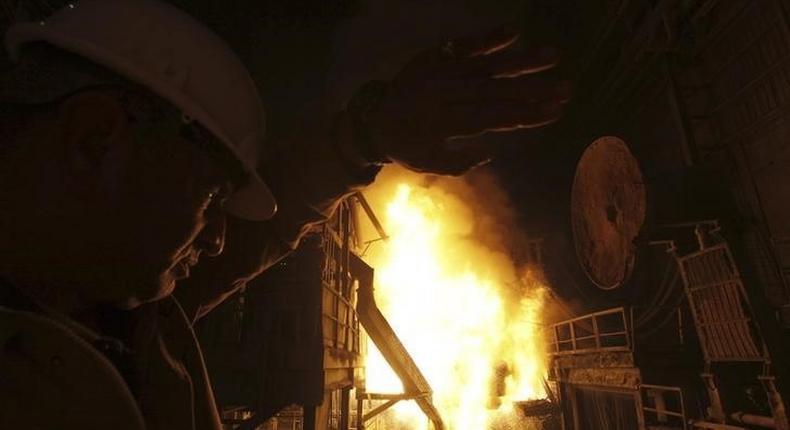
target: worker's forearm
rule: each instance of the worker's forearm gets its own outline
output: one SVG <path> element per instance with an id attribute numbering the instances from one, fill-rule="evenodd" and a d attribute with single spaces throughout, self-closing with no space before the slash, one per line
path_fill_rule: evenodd
<path id="1" fill-rule="evenodd" d="M 295 136 L 275 153 L 271 155 L 262 172 L 278 201 L 278 213 L 270 222 L 280 238 L 295 248 L 302 236 L 312 227 L 323 222 L 331 216 L 340 201 L 350 194 L 372 183 L 380 168 L 372 165 L 360 164 L 354 154 L 352 130 L 349 118 L 344 112 L 332 119 L 305 125 L 302 132 Z"/>
<path id="2" fill-rule="evenodd" d="M 252 279 L 294 250 L 302 238 L 329 218 L 343 198 L 372 182 L 379 169 L 375 166 L 355 165 L 349 144 L 350 134 L 348 121 L 342 115 L 331 124 L 327 122 L 307 127 L 287 145 L 270 155 L 269 162 L 260 170 L 278 200 L 278 212 L 272 219 L 265 222 L 251 222 L 229 217 L 225 250 L 220 256 L 202 261 L 190 278 L 178 285 L 176 295 L 190 318 L 194 321 L 205 315 Z"/>

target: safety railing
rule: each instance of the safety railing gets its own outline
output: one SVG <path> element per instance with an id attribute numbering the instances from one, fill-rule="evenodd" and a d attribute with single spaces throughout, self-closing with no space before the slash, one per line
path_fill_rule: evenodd
<path id="1" fill-rule="evenodd" d="M 683 430 L 687 429 L 687 420 L 683 398 L 682 390 L 678 387 L 642 384 L 640 388 L 641 390 L 643 415 L 647 429 L 674 429 Z"/>
<path id="2" fill-rule="evenodd" d="M 631 312 L 625 308 L 621 307 L 593 313 L 554 324 L 550 328 L 552 332 L 552 348 L 550 352 L 554 355 L 564 355 L 605 351 L 632 351 Z"/>

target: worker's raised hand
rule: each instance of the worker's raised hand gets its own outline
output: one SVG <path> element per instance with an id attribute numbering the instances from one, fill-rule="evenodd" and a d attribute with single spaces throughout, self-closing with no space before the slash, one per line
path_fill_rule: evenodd
<path id="1" fill-rule="evenodd" d="M 506 50 L 518 37 L 516 33 L 499 30 L 486 36 L 448 42 L 443 46 L 419 54 L 398 74 L 388 87 L 382 100 L 370 113 L 368 124 L 373 150 L 382 156 L 417 171 L 445 174 L 460 174 L 477 165 L 487 161 L 489 152 L 487 148 L 461 141 L 459 137 L 475 135 L 484 132 L 498 132 L 543 126 L 558 120 L 571 92 L 569 83 L 541 76 L 540 72 L 554 67 L 558 60 L 558 52 L 549 48 L 538 49 L 527 52 L 513 52 Z"/>

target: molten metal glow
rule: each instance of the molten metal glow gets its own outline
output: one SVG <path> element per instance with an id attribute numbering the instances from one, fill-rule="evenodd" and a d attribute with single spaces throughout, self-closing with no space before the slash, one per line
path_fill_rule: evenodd
<path id="1" fill-rule="evenodd" d="M 376 270 L 376 301 L 433 388 L 433 398 L 449 430 L 481 430 L 493 428 L 509 428 L 516 415 L 511 402 L 545 396 L 541 381 L 545 371 L 540 322 L 545 290 L 532 272 L 515 268 L 507 254 L 483 245 L 471 236 L 479 233 L 476 214 L 456 196 L 437 187 L 426 188 L 399 181 L 396 186 L 380 187 L 371 202 L 387 202 L 385 207 L 374 207 L 391 239 L 373 246 L 366 259 Z M 401 383 L 370 341 L 366 366 L 367 388 L 369 392 L 402 393 Z M 428 427 L 427 421 L 414 402 L 402 402 L 394 408 L 396 425 L 387 428 L 423 429 Z"/>

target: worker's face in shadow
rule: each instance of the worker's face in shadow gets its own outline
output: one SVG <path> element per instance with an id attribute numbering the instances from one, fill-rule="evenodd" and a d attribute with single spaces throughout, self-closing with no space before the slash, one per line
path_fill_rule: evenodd
<path id="1" fill-rule="evenodd" d="M 89 91 L 70 97 L 59 108 L 49 150 L 64 157 L 57 157 L 43 179 L 51 193 L 46 204 L 58 208 L 60 219 L 50 219 L 55 226 L 53 241 L 61 248 L 46 257 L 52 262 L 43 269 L 53 271 L 52 279 L 62 279 L 80 290 L 82 295 L 91 301 L 108 302 L 127 308 L 164 296 L 172 291 L 176 280 L 185 278 L 200 256 L 220 254 L 224 245 L 225 225 L 223 202 L 231 190 L 231 176 L 225 166 L 203 148 L 180 133 L 183 123 L 177 118 L 135 118 L 135 102 L 99 91 Z"/>
<path id="2" fill-rule="evenodd" d="M 215 256 L 221 253 L 225 244 L 226 219 L 223 207 L 233 188 L 231 177 L 225 165 L 221 164 L 201 142 L 195 142 L 178 132 L 182 124 L 164 123 L 151 126 L 140 125 L 130 128 L 133 144 L 128 158 L 120 162 L 130 167 L 119 177 L 126 189 L 117 191 L 123 199 L 110 200 L 110 207 L 124 208 L 119 212 L 121 223 L 129 229 L 119 235 L 131 257 L 128 262 L 139 261 L 142 276 L 156 278 L 149 291 L 145 288 L 146 279 L 139 279 L 138 301 L 159 298 L 172 292 L 176 281 L 187 278 L 201 256 Z"/>

